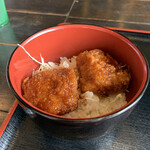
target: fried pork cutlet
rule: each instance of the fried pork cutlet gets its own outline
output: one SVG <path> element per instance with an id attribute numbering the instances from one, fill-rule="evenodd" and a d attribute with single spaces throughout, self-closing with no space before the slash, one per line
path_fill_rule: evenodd
<path id="1" fill-rule="evenodd" d="M 79 82 L 80 80 L 80 87 L 82 92 L 91 91 L 95 93 L 95 94 L 106 95 L 112 94 L 114 93 L 121 92 L 125 91 L 128 87 L 130 79 L 130 76 L 127 69 L 121 67 L 116 60 L 115 60 L 109 55 L 98 49 L 94 49 L 94 50 L 88 51 L 84 51 L 84 52 L 79 54 L 77 57 L 76 62 L 77 60 L 77 66 L 79 73 L 80 77 Z"/>
<path id="2" fill-rule="evenodd" d="M 29 77 L 25 79 L 24 80 L 22 86 L 23 94 L 25 99 L 27 99 L 30 103 L 39 108 L 47 112 L 54 114 L 62 115 L 66 113 L 68 113 L 76 109 L 77 107 L 78 100 L 77 83 L 76 77 L 74 72 L 73 69 L 63 68 L 58 68 L 60 69 L 55 69 L 45 70 L 35 74 L 30 78 Z"/>

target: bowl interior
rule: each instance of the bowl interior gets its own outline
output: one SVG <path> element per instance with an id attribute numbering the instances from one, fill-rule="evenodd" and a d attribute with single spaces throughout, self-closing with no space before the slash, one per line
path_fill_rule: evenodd
<path id="1" fill-rule="evenodd" d="M 127 101 L 130 103 L 135 100 L 135 98 L 139 96 L 145 85 L 147 78 L 147 68 L 146 63 L 142 55 L 138 49 L 128 40 L 122 36 L 110 30 L 103 28 L 94 26 L 84 25 L 63 25 L 65 26 L 60 26 L 52 28 L 47 29 L 36 34 L 32 36 L 22 43 L 26 50 L 35 58 L 40 61 L 40 53 L 46 62 L 51 61 L 59 61 L 59 57 L 70 57 L 76 55 L 85 50 L 91 50 L 97 48 L 109 53 L 111 55 L 119 62 L 124 65 L 125 64 L 128 66 L 130 71 L 132 80 L 129 88 L 129 92 L 127 94 Z M 36 69 L 40 66 L 29 58 L 29 57 L 19 46 L 13 53 L 9 63 L 8 74 L 11 86 L 15 91 L 20 98 L 30 105 L 27 101 L 23 98 L 21 90 L 21 84 L 23 79 L 28 76 L 31 76 L 33 69 Z"/>

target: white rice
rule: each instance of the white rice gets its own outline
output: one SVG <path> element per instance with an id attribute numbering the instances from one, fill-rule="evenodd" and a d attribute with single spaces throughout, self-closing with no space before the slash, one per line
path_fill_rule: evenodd
<path id="1" fill-rule="evenodd" d="M 84 118 L 95 117 L 107 114 L 108 113 L 112 112 L 120 108 L 126 104 L 127 103 L 126 100 L 125 93 L 121 93 L 112 95 L 105 97 L 101 97 L 96 95 L 89 91 L 81 95 L 81 98 L 79 99 L 78 108 L 72 112 L 69 113 L 64 115 L 64 116 L 74 118 Z"/>
<path id="2" fill-rule="evenodd" d="M 69 113 L 64 115 L 64 116 L 72 118 L 85 118 L 101 116 L 114 111 L 120 108 L 126 104 L 127 103 L 126 100 L 125 93 L 119 93 L 107 96 L 108 97 L 103 97 L 96 95 L 92 92 L 88 91 L 84 93 L 81 93 L 79 88 L 78 91 L 79 93 L 78 108 L 72 112 Z M 33 71 L 33 75 L 34 74 L 42 70 L 49 69 L 57 68 L 61 67 L 68 68 L 73 68 L 75 72 L 77 79 L 78 82 L 79 80 L 79 74 L 77 70 L 76 63 L 76 56 L 74 56 L 70 59 L 65 58 L 67 57 L 60 57 L 60 63 L 56 63 L 52 62 L 44 63 L 43 62 L 38 71 Z"/>

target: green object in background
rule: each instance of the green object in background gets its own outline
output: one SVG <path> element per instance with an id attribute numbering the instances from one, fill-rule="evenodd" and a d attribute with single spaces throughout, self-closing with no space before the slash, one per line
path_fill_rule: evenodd
<path id="1" fill-rule="evenodd" d="M 5 5 L 5 0 L 0 0 L 0 27 L 8 23 L 8 20 L 9 22 L 8 16 Z"/>

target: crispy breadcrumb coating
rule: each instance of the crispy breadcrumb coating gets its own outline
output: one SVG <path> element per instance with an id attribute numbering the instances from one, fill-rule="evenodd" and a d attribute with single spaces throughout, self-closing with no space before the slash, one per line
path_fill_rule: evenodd
<path id="1" fill-rule="evenodd" d="M 98 49 L 93 49 L 95 50 L 88 51 L 84 51 L 84 52 L 79 54 L 77 57 L 76 62 L 77 60 L 77 67 L 79 72 L 80 80 L 79 78 L 80 83 L 80 87 L 82 92 L 91 91 L 95 93 L 95 94 L 106 95 L 112 94 L 114 93 L 121 92 L 125 91 L 128 87 L 130 79 L 130 74 L 129 74 L 127 69 L 123 68 L 122 67 L 119 63 L 108 54 Z"/>
<path id="2" fill-rule="evenodd" d="M 68 113 L 76 109 L 77 108 L 78 98 L 79 98 L 77 90 L 77 82 L 75 74 L 73 69 L 63 68 L 59 68 L 55 69 L 45 70 L 34 74 L 30 79 L 29 77 L 23 80 L 22 87 L 24 98 L 26 99 L 32 104 L 37 107 L 47 112 L 54 114 L 62 115 L 66 113 Z"/>

